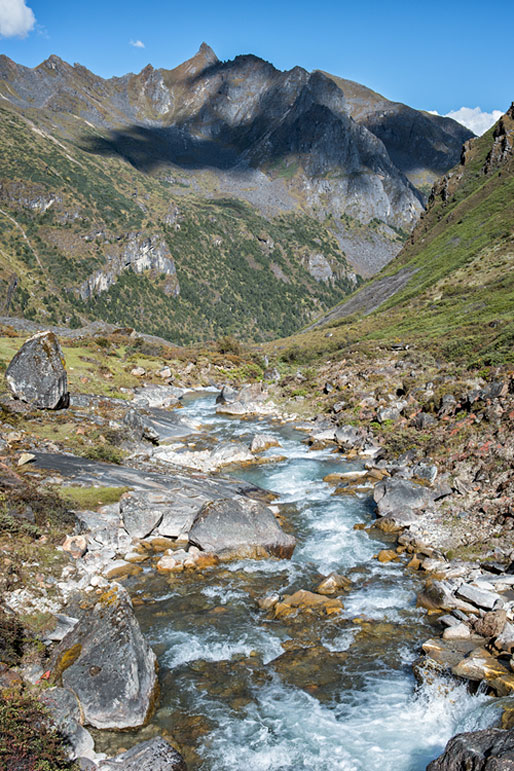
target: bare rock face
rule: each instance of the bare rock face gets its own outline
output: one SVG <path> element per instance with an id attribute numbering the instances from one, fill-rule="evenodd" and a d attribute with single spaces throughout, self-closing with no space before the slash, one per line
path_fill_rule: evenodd
<path id="1" fill-rule="evenodd" d="M 246 499 L 225 499 L 216 500 L 203 506 L 189 532 L 189 542 L 204 550 L 214 552 L 222 558 L 243 557 L 256 558 L 273 556 L 284 558 L 290 558 L 294 550 L 296 542 L 294 538 L 282 531 L 269 507 L 257 501 Z"/>
<path id="2" fill-rule="evenodd" d="M 113 759 L 103 761 L 98 768 L 102 771 L 186 771 L 186 765 L 181 755 L 166 741 L 162 737 L 157 737 L 148 741 L 140 743 Z"/>
<path id="3" fill-rule="evenodd" d="M 473 732 L 460 734 L 450 740 L 441 756 L 429 764 L 426 771 L 514 771 L 514 730 L 505 730 L 492 728 Z"/>
<path id="4" fill-rule="evenodd" d="M 93 609 L 86 612 L 75 627 L 62 641 L 57 650 L 54 671 L 56 677 L 62 672 L 62 686 L 72 691 L 77 698 L 86 724 L 102 729 L 121 729 L 142 726 L 151 711 L 157 690 L 156 657 L 143 635 L 134 614 L 129 596 L 125 589 L 118 584 L 113 584 L 99 599 Z"/>
<path id="5" fill-rule="evenodd" d="M 41 332 L 28 339 L 12 359 L 6 371 L 6 381 L 14 397 L 28 403 L 34 407 L 45 409 L 58 409 L 67 407 L 69 403 L 69 398 L 67 376 L 62 350 L 56 335 L 52 332 Z"/>

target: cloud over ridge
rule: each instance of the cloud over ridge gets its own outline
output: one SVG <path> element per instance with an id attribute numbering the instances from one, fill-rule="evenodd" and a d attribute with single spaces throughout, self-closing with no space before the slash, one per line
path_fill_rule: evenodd
<path id="1" fill-rule="evenodd" d="M 0 0 L 0 37 L 26 37 L 29 32 L 34 28 L 36 20 L 33 12 L 31 8 L 27 6 L 25 0 Z"/>
<path id="2" fill-rule="evenodd" d="M 465 126 L 479 136 L 486 132 L 504 113 L 500 110 L 493 110 L 489 113 L 481 110 L 480 107 L 471 108 L 467 107 L 461 107 L 460 109 L 451 111 L 443 116 L 453 119 Z M 432 114 L 439 115 L 438 111 L 430 111 Z"/>

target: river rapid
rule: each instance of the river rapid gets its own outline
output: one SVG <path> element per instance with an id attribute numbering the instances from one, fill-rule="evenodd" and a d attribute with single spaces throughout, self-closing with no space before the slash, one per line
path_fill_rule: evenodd
<path id="1" fill-rule="evenodd" d="M 498 706 L 483 694 L 470 695 L 465 686 L 437 678 L 418 687 L 411 666 L 423 641 L 434 634 L 425 611 L 415 608 L 419 580 L 399 563 L 379 564 L 374 557 L 385 541 L 353 526 L 374 520 L 371 496 L 336 496 L 323 478 L 329 473 L 359 469 L 359 463 L 349 463 L 329 449 L 312 451 L 302 441 L 306 435 L 271 419 L 241 420 L 215 415 L 215 394 L 203 394 L 185 401 L 182 413 L 202 425 L 201 436 L 217 440 L 238 439 L 246 442 L 257 432 L 273 433 L 282 445 L 263 454 L 272 462 L 239 469 L 233 475 L 276 493 L 287 528 L 298 540 L 292 560 L 235 561 L 205 572 L 161 577 L 150 571 L 130 582 L 142 628 L 160 659 L 161 699 L 151 725 L 178 741 L 191 771 L 294 771 L 313 768 L 317 771 L 422 771 L 455 733 L 490 726 L 497 716 Z M 277 620 L 257 607 L 257 600 L 272 592 L 289 593 L 301 588 L 311 590 L 332 570 L 349 577 L 353 583 L 351 590 L 341 596 L 345 609 L 340 615 L 320 618 L 306 615 Z"/>

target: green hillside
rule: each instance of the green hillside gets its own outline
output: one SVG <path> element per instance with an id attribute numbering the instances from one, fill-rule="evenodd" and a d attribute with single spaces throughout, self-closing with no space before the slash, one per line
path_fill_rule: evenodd
<path id="1" fill-rule="evenodd" d="M 287 349 L 310 358 L 360 343 L 394 344 L 400 342 L 425 349 L 445 358 L 477 365 L 493 365 L 514 360 L 514 104 L 505 116 L 483 136 L 465 143 L 461 162 L 434 186 L 428 208 L 402 251 L 385 269 L 349 299 L 323 317 L 311 329 L 287 342 Z M 333 336 L 327 337 L 329 327 Z"/>
<path id="2" fill-rule="evenodd" d="M 318 220 L 300 213 L 287 212 L 268 219 L 250 205 L 234 198 L 209 196 L 209 190 L 192 189 L 185 174 L 146 175 L 118 157 L 105 157 L 83 150 L 73 133 L 74 116 L 69 116 L 68 139 L 63 138 L 62 126 L 55 136 L 48 121 L 39 125 L 8 104 L 0 106 L 0 143 L 3 152 L 0 167 L 0 314 L 22 316 L 49 324 L 77 325 L 98 318 L 117 324 L 133 326 L 182 344 L 230 333 L 245 339 L 263 340 L 290 334 L 346 295 L 355 285 L 345 258 L 334 236 Z M 85 299 L 80 296 L 80 285 L 98 271 L 109 272 L 110 256 L 118 257 L 131 242 L 148 236 L 165 249 L 177 272 L 171 276 L 152 269 L 137 273 L 125 269 L 108 289 Z M 319 280 L 309 272 L 309 258 L 320 253 L 334 275 L 328 280 Z"/>

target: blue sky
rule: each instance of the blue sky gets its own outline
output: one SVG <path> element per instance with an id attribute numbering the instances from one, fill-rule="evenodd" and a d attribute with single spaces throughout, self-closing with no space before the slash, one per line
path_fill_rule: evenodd
<path id="1" fill-rule="evenodd" d="M 427 3 L 332 0 L 265 0 L 249 3 L 232 0 L 184 2 L 149 0 L 145 2 L 110 0 L 51 0 L 0 0 L 0 51 L 20 63 L 33 67 L 53 52 L 71 63 L 79 62 L 103 77 L 138 71 L 149 62 L 156 67 L 172 68 L 195 53 L 203 39 L 213 47 L 220 59 L 229 59 L 240 53 L 255 53 L 284 70 L 299 64 L 309 70 L 318 68 L 358 81 L 391 98 L 421 109 L 432 109 L 444 114 L 463 106 L 505 111 L 514 98 L 514 84 L 511 48 L 514 25 L 514 3 L 502 3 L 500 10 L 477 0 L 432 0 Z M 139 40 L 145 47 L 130 45 Z"/>

